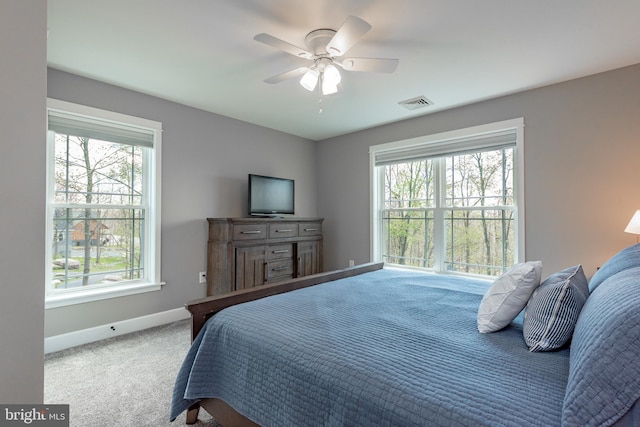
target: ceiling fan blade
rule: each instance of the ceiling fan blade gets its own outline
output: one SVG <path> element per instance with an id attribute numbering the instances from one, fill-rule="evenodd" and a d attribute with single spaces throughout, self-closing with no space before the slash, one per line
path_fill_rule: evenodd
<path id="1" fill-rule="evenodd" d="M 301 76 L 309 70 L 309 67 L 300 67 L 295 69 L 294 69 L 274 76 L 264 80 L 265 83 L 275 84 L 288 79 L 297 77 Z"/>
<path id="2" fill-rule="evenodd" d="M 340 56 L 347 52 L 362 36 L 372 28 L 370 24 L 361 19 L 354 16 L 349 16 L 327 45 L 326 49 L 329 54 L 333 56 Z"/>
<path id="3" fill-rule="evenodd" d="M 346 58 L 340 62 L 334 61 L 344 69 L 348 71 L 378 72 L 383 73 L 393 73 L 396 69 L 399 63 L 399 59 L 373 58 Z"/>
<path id="4" fill-rule="evenodd" d="M 301 48 L 291 44 L 287 42 L 265 33 L 262 33 L 255 36 L 254 39 L 255 40 L 298 57 L 309 59 L 313 59 L 313 55 L 309 52 Z"/>

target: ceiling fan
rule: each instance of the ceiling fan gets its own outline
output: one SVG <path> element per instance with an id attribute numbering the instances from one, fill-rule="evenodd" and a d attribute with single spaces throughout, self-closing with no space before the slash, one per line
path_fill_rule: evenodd
<path id="1" fill-rule="evenodd" d="M 295 56 L 313 61 L 311 65 L 290 70 L 264 80 L 267 83 L 275 84 L 288 79 L 302 76 L 299 83 L 307 90 L 314 91 L 319 82 L 323 95 L 329 95 L 337 92 L 341 77 L 340 73 L 336 65 L 347 71 L 375 72 L 390 73 L 394 72 L 398 64 L 398 59 L 375 58 L 348 58 L 340 59 L 360 38 L 373 27 L 362 19 L 350 15 L 337 31 L 329 29 L 320 29 L 314 30 L 307 34 L 305 38 L 306 50 L 265 33 L 254 36 L 255 40 L 281 50 Z"/>

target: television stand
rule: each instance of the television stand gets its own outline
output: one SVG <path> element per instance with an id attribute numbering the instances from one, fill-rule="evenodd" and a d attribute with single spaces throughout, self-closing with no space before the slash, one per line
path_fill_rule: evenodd
<path id="1" fill-rule="evenodd" d="M 252 216 L 247 218 L 208 218 L 209 233 L 207 251 L 207 296 L 217 295 L 323 272 L 323 255 L 322 218 L 307 218 L 285 217 L 281 218 Z"/>

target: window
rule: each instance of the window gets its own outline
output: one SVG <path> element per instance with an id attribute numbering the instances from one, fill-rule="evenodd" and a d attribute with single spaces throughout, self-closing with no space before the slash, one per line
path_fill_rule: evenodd
<path id="1" fill-rule="evenodd" d="M 372 251 L 373 259 L 392 264 L 430 269 L 435 271 L 494 276 L 499 275 L 523 257 L 522 160 L 523 120 L 517 119 L 462 130 L 371 147 L 372 183 Z"/>
<path id="2" fill-rule="evenodd" d="M 48 105 L 47 154 L 48 158 L 47 185 L 47 270 L 46 302 L 47 308 L 160 289 L 160 143 L 161 123 L 50 99 Z"/>

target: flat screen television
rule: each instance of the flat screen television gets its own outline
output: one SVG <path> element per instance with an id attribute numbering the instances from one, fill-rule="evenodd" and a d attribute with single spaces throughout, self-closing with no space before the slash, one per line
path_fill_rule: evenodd
<path id="1" fill-rule="evenodd" d="M 249 174 L 248 179 L 248 197 L 249 215 L 262 216 L 294 215 L 294 193 L 295 182 L 291 179 L 273 177 L 253 174 Z"/>

